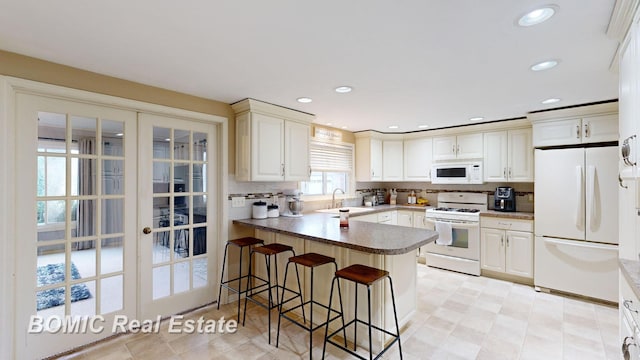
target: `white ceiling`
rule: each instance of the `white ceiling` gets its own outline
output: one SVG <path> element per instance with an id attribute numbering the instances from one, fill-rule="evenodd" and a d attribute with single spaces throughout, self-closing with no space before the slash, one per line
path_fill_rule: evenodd
<path id="1" fill-rule="evenodd" d="M 617 74 L 609 69 L 618 43 L 605 34 L 615 0 L 550 0 L 560 8 L 555 16 L 543 24 L 527 28 L 513 25 L 521 14 L 550 2 L 539 0 L 404 0 L 328 0 L 318 1 L 282 0 L 260 1 L 222 0 L 136 0 L 86 1 L 0 0 L 0 49 L 6 50 L 129 80 L 230 103 L 249 97 L 315 114 L 317 122 L 356 131 L 370 129 L 388 132 L 415 131 L 420 123 L 435 128 L 469 123 L 469 117 L 482 116 L 488 121 L 522 117 L 531 111 L 614 99 L 618 97 Z M 551 58 L 560 59 L 560 65 L 548 71 L 535 73 L 528 69 L 532 64 Z M 337 94 L 332 90 L 339 85 L 351 85 L 355 90 L 348 94 Z M 560 103 L 545 106 L 539 102 L 550 97 L 562 98 Z M 311 104 L 300 104 L 295 99 L 302 96 L 314 98 Z M 388 125 L 400 125 L 398 130 L 388 130 Z"/>

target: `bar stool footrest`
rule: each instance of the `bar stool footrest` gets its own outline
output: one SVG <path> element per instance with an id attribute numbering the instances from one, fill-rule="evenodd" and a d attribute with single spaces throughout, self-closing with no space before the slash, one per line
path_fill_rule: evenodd
<path id="1" fill-rule="evenodd" d="M 328 334 L 326 338 L 326 342 L 331 344 L 349 353 L 354 356 L 364 360 L 368 359 L 341 344 L 339 344 L 331 339 L 334 336 L 340 332 L 345 331 L 348 327 L 357 323 L 360 323 L 366 326 L 370 325 L 366 322 L 358 318 L 353 319 L 330 334 Z M 380 353 L 379 353 L 372 359 L 377 359 L 381 357 L 391 347 L 400 340 L 399 334 L 392 333 L 373 324 L 371 324 L 371 328 L 377 330 L 386 334 L 394 338 L 391 342 L 384 346 Z M 369 351 L 373 351 L 370 348 Z"/>
<path id="2" fill-rule="evenodd" d="M 333 317 L 329 319 L 329 323 L 341 317 L 342 315 L 338 310 L 332 309 L 325 305 L 314 301 L 309 300 L 301 304 L 296 305 L 296 306 L 281 312 L 280 316 L 286 319 L 308 331 L 313 332 L 322 327 L 325 327 L 327 323 L 326 320 L 319 324 L 314 327 L 312 323 L 308 326 L 299 322 L 299 320 L 294 319 L 285 314 L 312 303 L 317 306 L 319 306 L 330 312 L 337 313 Z M 296 299 L 296 297 L 287 300 L 287 301 Z M 326 317 L 322 317 L 322 319 L 326 319 Z M 285 301 L 283 304 L 287 302 Z"/>

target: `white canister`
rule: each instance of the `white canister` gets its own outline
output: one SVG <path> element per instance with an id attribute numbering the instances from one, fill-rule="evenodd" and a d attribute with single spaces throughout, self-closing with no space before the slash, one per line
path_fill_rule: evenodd
<path id="1" fill-rule="evenodd" d="M 270 218 L 274 218 L 279 217 L 279 209 L 278 205 L 272 204 L 267 206 L 267 216 Z"/>
<path id="2" fill-rule="evenodd" d="M 252 210 L 252 218 L 257 219 L 265 219 L 269 216 L 268 215 L 267 203 L 263 201 L 258 201 L 253 203 Z"/>

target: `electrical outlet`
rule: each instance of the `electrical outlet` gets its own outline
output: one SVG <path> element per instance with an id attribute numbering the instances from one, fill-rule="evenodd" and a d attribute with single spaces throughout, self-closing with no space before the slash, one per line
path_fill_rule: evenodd
<path id="1" fill-rule="evenodd" d="M 240 207 L 244 207 L 245 205 L 245 197 L 241 196 L 239 197 L 232 197 L 232 207 L 235 208 Z"/>

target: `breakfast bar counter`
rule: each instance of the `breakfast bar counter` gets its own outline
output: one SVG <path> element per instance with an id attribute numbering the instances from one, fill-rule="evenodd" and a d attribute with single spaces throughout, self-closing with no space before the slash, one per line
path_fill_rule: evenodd
<path id="1" fill-rule="evenodd" d="M 355 264 L 361 264 L 388 271 L 393 281 L 398 320 L 401 327 L 406 326 L 411 320 L 417 308 L 417 249 L 435 240 L 438 236 L 435 231 L 423 229 L 356 221 L 351 221 L 348 228 L 340 228 L 339 221 L 335 214 L 323 213 L 310 213 L 300 217 L 284 217 L 261 219 L 250 219 L 234 220 L 233 224 L 254 228 L 256 237 L 267 243 L 275 242 L 292 246 L 296 254 L 300 254 L 313 252 L 332 257 L 336 260 L 338 269 Z M 372 289 L 372 322 L 390 331 L 395 331 L 391 294 L 388 287 L 375 284 Z M 330 286 L 335 270 L 332 265 L 325 265 L 314 269 L 314 298 L 325 304 L 329 303 Z M 356 292 L 354 285 L 345 283 L 342 289 L 342 297 L 347 320 L 353 318 Z M 311 283 L 309 269 L 301 269 L 301 279 L 304 296 L 307 301 Z M 278 283 L 282 284 L 288 256 L 283 256 L 277 259 L 278 273 Z M 266 269 L 262 257 L 256 257 L 254 271 L 262 276 L 266 276 Z M 380 348 L 390 337 L 374 332 L 373 348 Z M 314 319 L 326 319 L 326 311 L 314 306 Z M 358 318 L 367 320 L 367 305 L 358 306 Z M 297 290 L 296 276 L 288 276 L 286 287 Z M 360 289 L 357 302 L 361 304 L 367 304 L 367 291 Z M 358 343 L 368 341 L 368 336 L 358 336 Z M 335 293 L 333 300 L 334 307 L 339 303 Z M 366 330 L 358 328 L 358 332 L 366 335 Z M 335 322 L 330 328 L 336 328 L 339 322 Z"/>
<path id="2" fill-rule="evenodd" d="M 262 219 L 253 219 L 233 220 L 234 223 L 258 229 L 297 237 L 307 240 L 320 242 L 335 246 L 361 251 L 373 254 L 390 255 L 405 254 L 435 240 L 438 236 L 435 231 L 423 229 L 355 221 L 351 221 L 348 228 L 339 228 L 339 219 L 334 215 L 319 213 L 314 213 L 298 217 L 282 217 Z"/>

